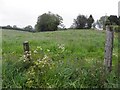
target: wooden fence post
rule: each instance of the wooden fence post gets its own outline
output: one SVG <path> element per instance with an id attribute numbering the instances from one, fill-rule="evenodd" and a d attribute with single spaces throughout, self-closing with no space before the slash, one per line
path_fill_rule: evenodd
<path id="1" fill-rule="evenodd" d="M 24 41 L 23 44 L 24 54 L 27 59 L 30 60 L 30 56 L 29 45 L 28 41 Z"/>
<path id="2" fill-rule="evenodd" d="M 28 41 L 24 41 L 23 44 L 24 52 L 27 51 L 29 51 L 29 45 Z"/>
<path id="3" fill-rule="evenodd" d="M 113 28 L 111 26 L 107 25 L 106 28 L 106 37 L 105 50 L 105 54 L 104 61 L 105 69 L 110 72 L 112 69 L 112 55 L 113 47 L 114 33 Z"/>

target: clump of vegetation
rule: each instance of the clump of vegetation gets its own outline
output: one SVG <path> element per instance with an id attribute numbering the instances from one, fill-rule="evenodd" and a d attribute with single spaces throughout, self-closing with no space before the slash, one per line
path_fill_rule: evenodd
<path id="1" fill-rule="evenodd" d="M 38 17 L 37 24 L 35 26 L 36 30 L 39 31 L 56 31 L 58 29 L 58 25 L 60 25 L 61 24 L 63 19 L 62 18 L 62 17 L 57 14 L 54 14 L 50 12 L 49 13 L 45 13 Z"/>
<path id="2" fill-rule="evenodd" d="M 73 24 L 75 28 L 80 29 L 86 29 L 84 28 L 90 29 L 92 26 L 93 21 L 94 22 L 93 16 L 91 14 L 88 19 L 86 16 L 82 15 L 78 15 L 76 19 L 74 19 L 74 24 Z"/>
<path id="3" fill-rule="evenodd" d="M 120 26 L 116 25 L 114 25 L 113 28 L 115 32 L 120 32 Z"/>

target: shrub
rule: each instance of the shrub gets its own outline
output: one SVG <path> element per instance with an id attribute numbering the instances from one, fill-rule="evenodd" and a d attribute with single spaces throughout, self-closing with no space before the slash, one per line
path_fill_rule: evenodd
<path id="1" fill-rule="evenodd" d="M 52 14 L 50 11 L 49 13 L 45 13 L 38 17 L 37 24 L 35 25 L 36 31 L 54 31 L 58 29 L 58 25 L 60 25 L 61 24 L 63 19 L 62 18 L 62 17 L 57 14 Z"/>
<path id="2" fill-rule="evenodd" d="M 120 32 L 120 26 L 116 25 L 114 25 L 113 28 L 115 32 Z"/>

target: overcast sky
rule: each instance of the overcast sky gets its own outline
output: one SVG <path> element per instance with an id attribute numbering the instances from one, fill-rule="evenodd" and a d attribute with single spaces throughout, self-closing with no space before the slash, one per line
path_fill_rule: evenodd
<path id="1" fill-rule="evenodd" d="M 17 25 L 19 27 L 24 27 L 28 25 L 32 25 L 33 26 L 35 25 L 37 21 L 37 17 L 42 14 L 47 12 L 50 11 L 55 14 L 58 14 L 63 17 L 63 22 L 66 27 L 70 27 L 72 24 L 74 19 L 80 14 L 87 15 L 88 17 L 91 13 L 96 21 L 98 19 L 102 16 L 107 15 L 118 15 L 118 1 L 120 1 L 120 0 L 0 0 L 0 26 L 7 25 L 12 25 L 10 26 Z"/>

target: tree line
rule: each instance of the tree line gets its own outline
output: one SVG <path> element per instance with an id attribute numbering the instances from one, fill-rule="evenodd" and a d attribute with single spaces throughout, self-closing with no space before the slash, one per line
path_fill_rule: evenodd
<path id="1" fill-rule="evenodd" d="M 9 25 L 7 26 L 2 27 L 2 28 L 7 29 L 12 29 L 17 30 L 15 29 L 19 30 L 32 32 L 39 31 L 37 32 L 44 31 L 55 31 L 59 29 L 65 29 L 66 31 L 65 25 L 63 23 L 63 19 L 60 15 L 49 12 L 47 13 L 45 13 L 39 16 L 37 20 L 37 24 L 36 22 L 34 29 L 31 25 L 29 25 L 23 28 L 18 28 L 15 24 L 13 27 Z M 79 29 L 88 29 L 95 28 L 97 24 L 98 28 L 102 28 L 105 29 L 105 26 L 109 24 L 110 25 L 120 25 L 120 17 L 118 17 L 115 15 L 106 16 L 102 16 L 100 19 L 95 22 L 95 21 L 92 15 L 91 15 L 88 17 L 84 15 L 79 14 L 76 18 L 76 19 L 73 20 L 73 23 L 70 28 Z"/>
<path id="2" fill-rule="evenodd" d="M 120 17 L 115 16 L 117 15 L 103 16 L 99 19 L 101 20 L 97 20 L 95 23 L 95 21 L 92 15 L 91 15 L 88 17 L 84 15 L 79 14 L 76 19 L 73 20 L 73 23 L 70 28 L 79 29 L 91 29 L 93 27 L 94 29 L 97 24 L 99 28 L 103 28 L 103 30 L 105 30 L 105 26 L 109 24 L 110 25 L 119 25 L 120 27 Z M 65 26 L 61 23 L 63 23 L 63 19 L 60 15 L 51 13 L 52 12 L 47 12 L 49 13 L 45 13 L 39 16 L 37 20 L 37 22 L 35 26 L 35 30 L 40 31 L 56 31 L 58 28 L 59 25 L 62 29 L 65 29 Z"/>
<path id="3" fill-rule="evenodd" d="M 0 26 L 0 28 L 4 29 L 15 30 L 24 31 L 31 32 L 35 32 L 34 28 L 30 25 L 27 26 L 23 28 L 18 27 L 15 25 L 12 26 L 8 25 L 6 26 Z"/>

